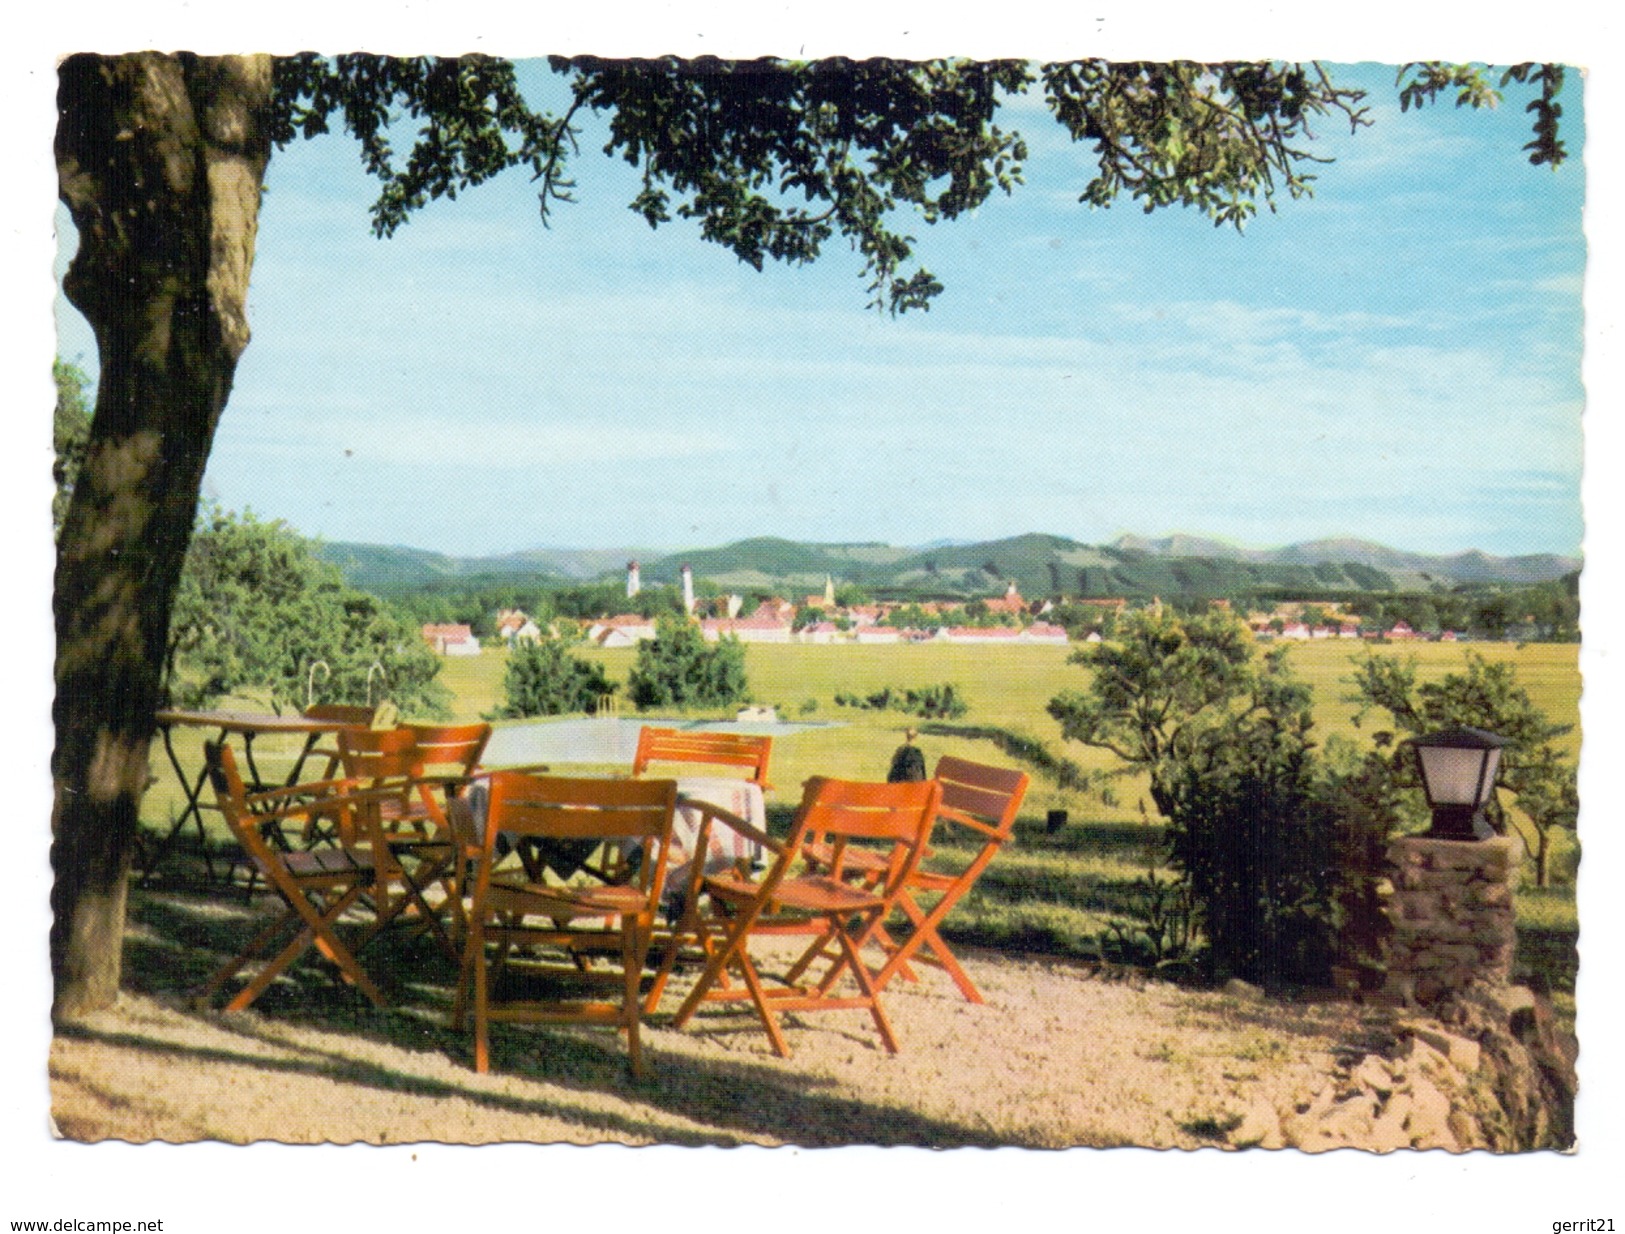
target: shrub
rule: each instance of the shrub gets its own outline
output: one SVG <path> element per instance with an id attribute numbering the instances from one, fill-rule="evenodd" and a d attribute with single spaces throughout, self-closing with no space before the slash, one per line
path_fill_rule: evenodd
<path id="1" fill-rule="evenodd" d="M 958 718 L 966 713 L 968 706 L 958 688 L 949 682 L 917 689 L 886 686 L 865 696 L 839 692 L 833 697 L 837 705 L 869 710 L 894 710 L 931 719 Z"/>
<path id="2" fill-rule="evenodd" d="M 505 675 L 506 704 L 494 715 L 498 717 L 545 716 L 588 711 L 617 688 L 608 681 L 603 667 L 572 655 L 561 640 L 547 639 L 517 647 L 510 656 Z"/>
<path id="3" fill-rule="evenodd" d="M 662 616 L 657 621 L 656 639 L 641 644 L 627 683 L 630 697 L 639 710 L 665 706 L 692 707 L 724 706 L 749 699 L 744 647 L 736 638 L 724 637 L 715 645 L 707 644 L 698 626 L 684 617 Z"/>
<path id="4" fill-rule="evenodd" d="M 1214 749 L 1211 760 L 1185 762 L 1166 770 L 1162 780 L 1170 803 L 1170 862 L 1186 880 L 1208 945 L 1208 964 L 1215 974 L 1268 983 L 1283 981 L 1323 986 L 1329 979 L 1337 944 L 1336 812 L 1321 783 L 1306 743 L 1266 728 Z"/>

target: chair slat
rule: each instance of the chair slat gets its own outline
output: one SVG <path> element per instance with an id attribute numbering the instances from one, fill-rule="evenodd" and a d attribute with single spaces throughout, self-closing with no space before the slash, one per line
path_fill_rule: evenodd
<path id="1" fill-rule="evenodd" d="M 772 738 L 768 736 L 712 732 L 644 726 L 640 731 L 632 771 L 633 776 L 642 776 L 652 763 L 701 764 L 749 769 L 753 780 L 767 788 L 767 771 L 771 755 Z"/>

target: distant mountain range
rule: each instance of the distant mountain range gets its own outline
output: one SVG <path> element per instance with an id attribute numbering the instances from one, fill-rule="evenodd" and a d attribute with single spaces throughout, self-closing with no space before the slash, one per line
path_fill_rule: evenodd
<path id="1" fill-rule="evenodd" d="M 621 578 L 629 560 L 638 560 L 644 584 L 676 583 L 683 563 L 721 588 L 737 591 L 768 590 L 805 594 L 822 589 L 826 576 L 879 592 L 950 598 L 993 594 L 1014 582 L 1023 595 L 1160 596 L 1289 593 L 1300 596 L 1352 591 L 1423 591 L 1465 584 L 1530 584 L 1557 580 L 1580 569 L 1579 559 L 1551 554 L 1499 558 L 1475 550 L 1447 556 L 1412 553 L 1357 539 L 1318 540 L 1272 549 L 1250 549 L 1198 536 L 1178 535 L 1157 539 L 1125 535 L 1109 545 L 1086 545 L 1060 536 L 1036 533 L 976 544 L 945 540 L 926 547 L 896 547 L 880 543 L 808 543 L 765 537 L 675 553 L 635 548 L 588 550 L 542 548 L 489 557 L 457 557 L 406 547 L 339 542 L 320 545 L 318 554 L 337 565 L 355 587 L 384 592 L 528 579 L 565 583 Z"/>

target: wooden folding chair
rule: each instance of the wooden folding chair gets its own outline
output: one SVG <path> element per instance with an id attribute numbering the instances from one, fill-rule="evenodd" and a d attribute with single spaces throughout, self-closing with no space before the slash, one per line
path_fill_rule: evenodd
<path id="1" fill-rule="evenodd" d="M 408 907 L 416 907 L 419 920 L 432 931 L 452 962 L 460 962 L 460 949 L 441 921 L 441 910 L 431 906 L 424 893 L 436 883 L 449 884 L 441 908 L 452 915 L 454 923 L 461 922 L 461 898 L 455 882 L 455 845 L 439 795 L 440 780 L 426 775 L 424 755 L 410 726 L 389 729 L 344 729 L 338 733 L 338 745 L 346 775 L 376 793 L 381 829 L 396 878 L 406 895 L 381 913 L 393 919 Z"/>
<path id="2" fill-rule="evenodd" d="M 445 725 L 406 723 L 399 727 L 411 734 L 417 762 L 413 775 L 418 794 L 409 807 L 420 826 L 427 825 L 429 833 L 410 843 L 422 866 L 418 873 L 422 886 L 438 880 L 444 888 L 455 927 L 460 931 L 463 921 L 463 870 L 452 846 L 451 803 L 465 791 L 478 773 L 493 730 L 488 722 Z M 547 770 L 539 766 L 515 769 L 539 772 Z"/>
<path id="3" fill-rule="evenodd" d="M 966 1000 L 979 1005 L 984 999 L 938 932 L 941 923 L 975 883 L 1010 838 L 1030 781 L 1026 773 L 945 755 L 938 762 L 934 779 L 943 787 L 937 822 L 949 825 L 951 838 L 977 847 L 972 860 L 956 873 L 926 869 L 923 864 L 908 878 L 895 903 L 908 920 L 912 931 L 900 945 L 889 933 L 884 919 L 877 923 L 864 943 L 873 942 L 886 951 L 886 960 L 871 974 L 877 988 L 882 990 L 896 976 L 916 980 L 909 961 L 930 963 L 946 971 Z M 849 848 L 846 855 L 847 876 L 870 885 L 878 884 L 888 872 L 894 856 L 873 850 Z M 828 866 L 830 846 L 816 836 L 805 849 L 813 863 Z M 799 963 L 804 968 L 827 951 L 833 939 L 826 939 L 822 950 L 809 951 Z M 927 910 L 917 898 L 921 892 L 932 898 Z M 792 980 L 799 976 L 799 970 L 791 970 Z"/>
<path id="4" fill-rule="evenodd" d="M 489 778 L 489 811 L 475 879 L 453 1025 L 460 1032 L 472 997 L 475 1071 L 485 1072 L 489 1064 L 488 1036 L 490 1022 L 575 1022 L 616 1026 L 626 1032 L 633 1074 L 642 1075 L 640 982 L 665 877 L 676 794 L 675 782 L 542 777 L 516 772 L 493 772 Z M 496 842 L 499 832 L 521 850 L 529 840 L 595 841 L 624 852 L 611 865 L 631 873 L 628 881 L 610 884 L 579 873 L 567 883 L 516 864 L 498 871 Z M 619 997 L 568 997 L 556 989 L 559 984 L 608 988 Z M 586 957 L 609 958 L 611 969 L 595 967 Z M 520 958 L 514 948 L 537 949 Z M 548 997 L 536 987 L 555 986 Z"/>
<path id="5" fill-rule="evenodd" d="M 697 764 L 744 769 L 749 773 L 747 777 L 761 786 L 765 793 L 773 787 L 766 780 L 772 745 L 772 737 L 643 726 L 641 730 L 631 772 L 635 777 L 644 775 L 651 764 Z"/>
<path id="6" fill-rule="evenodd" d="M 912 979 L 908 966 L 911 959 L 934 964 L 945 970 L 966 1000 L 977 1005 L 985 1001 L 938 932 L 940 924 L 967 893 L 1010 838 L 1030 782 L 1028 774 L 944 755 L 936 764 L 935 779 L 943 788 L 937 824 L 949 824 L 950 833 L 978 846 L 972 860 L 956 874 L 919 868 L 911 875 L 896 902 L 909 921 L 912 933 L 899 945 L 889 936 L 883 920 L 872 938 L 890 954 L 873 979 L 881 990 L 898 973 Z M 917 896 L 921 892 L 938 896 L 928 910 L 922 908 Z"/>
<path id="7" fill-rule="evenodd" d="M 940 801 L 941 788 L 935 781 L 879 784 L 816 778 L 809 780 L 789 840 L 781 845 L 764 834 L 756 838 L 779 855 L 760 880 L 737 872 L 704 877 L 702 887 L 712 910 L 702 921 L 709 962 L 674 1019 L 675 1027 L 684 1027 L 702 1003 L 750 1000 L 778 1056 L 791 1054 L 778 1022 L 778 1012 L 867 1009 L 888 1051 L 895 1053 L 899 1045 L 880 1002 L 879 992 L 858 952 L 862 943 L 890 911 L 923 854 Z M 811 934 L 810 949 L 821 953 L 828 939 L 839 951 L 816 983 L 766 986 L 748 946 L 755 937 Z M 881 842 L 893 859 L 882 878 L 872 883 L 847 881 L 845 858 L 852 841 Z M 809 836 L 817 833 L 830 844 L 828 872 L 790 875 Z M 834 993 L 844 976 L 859 988 L 855 995 Z M 740 976 L 744 988 L 723 984 L 730 967 Z M 800 974 L 807 964 L 792 966 Z"/>
<path id="8" fill-rule="evenodd" d="M 384 845 L 376 831 L 376 798 L 355 792 L 351 781 L 313 782 L 249 795 L 231 749 L 223 744 L 205 743 L 206 767 L 228 826 L 259 874 L 283 901 L 286 911 L 256 936 L 240 954 L 220 967 L 195 994 L 200 1001 L 209 999 L 291 927 L 298 927 L 294 937 L 225 1005 L 228 1012 L 246 1009 L 312 945 L 378 1007 L 388 1002 L 360 965 L 354 952 L 337 934 L 337 921 L 367 893 L 377 893 L 381 877 L 375 858 Z M 264 823 L 317 814 L 333 822 L 340 842 L 328 850 L 286 852 L 266 839 Z M 382 923 L 380 919 L 366 933 L 362 945 Z"/>

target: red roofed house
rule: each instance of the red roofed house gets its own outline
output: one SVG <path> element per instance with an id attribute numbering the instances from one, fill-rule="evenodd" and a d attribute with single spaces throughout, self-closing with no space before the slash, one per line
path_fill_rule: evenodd
<path id="1" fill-rule="evenodd" d="M 806 643 L 831 644 L 839 641 L 840 631 L 834 622 L 820 621 L 803 628 L 799 635 L 799 641 Z"/>
<path id="2" fill-rule="evenodd" d="M 532 619 L 521 610 L 510 609 L 499 612 L 496 627 L 497 633 L 511 646 L 521 642 L 535 643 L 540 641 L 541 635 L 540 629 Z"/>
<path id="3" fill-rule="evenodd" d="M 453 656 L 480 655 L 481 647 L 468 624 L 437 624 L 431 623 L 421 626 L 421 634 L 426 643 L 438 654 Z"/>
<path id="4" fill-rule="evenodd" d="M 602 617 L 587 628 L 587 637 L 600 647 L 611 648 L 635 647 L 639 642 L 654 639 L 656 633 L 654 620 L 635 614 L 621 614 L 610 617 Z"/>

